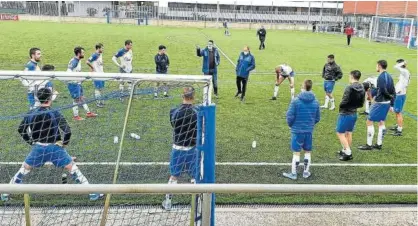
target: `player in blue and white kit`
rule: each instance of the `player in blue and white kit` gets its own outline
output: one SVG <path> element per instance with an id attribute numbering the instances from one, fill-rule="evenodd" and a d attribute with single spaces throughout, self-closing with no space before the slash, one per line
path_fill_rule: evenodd
<path id="1" fill-rule="evenodd" d="M 125 43 L 125 47 L 121 48 L 112 58 L 112 60 L 119 68 L 119 72 L 122 73 L 132 73 L 133 69 L 132 62 L 133 59 L 132 46 L 133 45 L 131 40 L 126 40 Z M 120 91 L 122 96 L 124 89 L 124 82 L 121 82 L 119 86 Z M 128 81 L 128 90 L 130 91 L 132 88 L 132 83 Z M 119 63 L 117 59 L 120 59 L 120 63 Z M 122 101 L 122 97 L 121 95 L 121 99 Z"/>
<path id="2" fill-rule="evenodd" d="M 83 89 L 81 82 L 77 81 L 70 81 L 67 86 L 71 96 L 73 99 L 73 119 L 78 121 L 83 120 L 85 120 L 83 118 L 79 116 L 78 105 L 82 105 L 86 112 L 87 112 L 86 117 L 91 118 L 91 117 L 95 117 L 98 115 L 90 111 L 88 105 L 84 102 Z M 69 63 L 68 66 L 67 72 L 81 72 L 81 65 L 80 61 L 84 58 L 84 48 L 80 47 L 76 47 L 74 50 L 75 57 L 72 58 Z"/>
<path id="3" fill-rule="evenodd" d="M 24 178 L 32 169 L 41 167 L 47 162 L 52 162 L 56 167 L 68 170 L 74 181 L 78 184 L 89 184 L 88 180 L 81 172 L 73 161 L 73 158 L 69 155 L 65 149 L 65 147 L 69 144 L 71 136 L 71 129 L 64 117 L 58 110 L 51 110 L 52 98 L 52 91 L 47 88 L 41 88 L 37 93 L 37 98 L 40 103 L 40 107 L 32 110 L 25 117 L 20 124 L 18 130 L 24 141 L 31 145 L 31 151 L 26 158 L 21 167 L 11 180 L 9 184 L 21 184 Z M 104 196 L 101 194 L 90 194 L 89 196 L 90 200 L 96 200 Z M 9 201 L 9 194 L 1 194 L 1 201 Z"/>
<path id="4" fill-rule="evenodd" d="M 397 123 L 394 127 L 389 130 L 391 130 L 396 131 L 391 135 L 396 136 L 402 136 L 403 122 L 402 110 L 405 103 L 406 97 L 407 88 L 409 84 L 410 80 L 410 73 L 407 68 L 406 70 L 407 63 L 404 59 L 399 59 L 396 64 L 395 67 L 400 73 L 399 79 L 396 85 L 395 84 L 396 96 L 394 103 L 393 111 L 394 111 L 396 115 Z"/>
<path id="5" fill-rule="evenodd" d="M 104 50 L 104 48 L 103 44 L 99 43 L 95 45 L 96 52 L 92 54 L 90 58 L 87 60 L 87 64 L 90 68 L 91 73 L 92 72 L 98 72 L 103 73 L 103 65 L 102 54 Z M 101 93 L 105 86 L 105 81 L 97 80 L 93 81 L 95 89 L 96 106 L 101 108 L 104 107 L 104 100 L 101 99 Z"/>
<path id="6" fill-rule="evenodd" d="M 274 94 L 271 100 L 277 100 L 277 96 L 279 91 L 279 87 L 282 82 L 287 78 L 289 80 L 291 93 L 291 99 L 293 99 L 295 94 L 294 81 L 294 76 L 295 74 L 293 70 L 289 65 L 285 64 L 281 64 L 275 68 L 276 76 L 276 82 L 274 90 Z"/>
<path id="7" fill-rule="evenodd" d="M 27 99 L 29 103 L 29 109 L 33 109 L 38 106 L 39 106 L 39 102 L 36 99 L 36 95 L 34 94 L 38 91 L 37 90 L 45 86 L 48 81 L 42 80 L 31 80 L 21 79 L 23 85 L 28 88 L 27 95 Z M 25 71 L 41 71 L 39 64 L 40 61 L 42 56 L 41 54 L 41 50 L 38 48 L 34 47 L 29 50 L 30 61 L 25 65 Z"/>
<path id="8" fill-rule="evenodd" d="M 381 60 L 377 62 L 377 70 L 380 74 L 377 80 L 377 93 L 373 103 L 370 110 L 366 124 L 367 124 L 367 144 L 357 147 L 361 150 L 370 150 L 375 149 L 382 150 L 383 137 L 386 132 L 385 121 L 390 108 L 393 104 L 394 99 L 396 95 L 394 84 L 391 75 L 386 71 L 387 65 L 387 60 Z M 374 145 L 372 144 L 375 131 L 373 123 L 378 121 L 379 127 L 377 139 L 377 144 Z"/>
<path id="9" fill-rule="evenodd" d="M 197 177 L 199 172 L 199 168 L 197 164 L 198 160 L 198 152 L 196 149 L 197 127 L 197 111 L 194 105 L 195 91 L 193 87 L 187 87 L 183 89 L 183 102 L 181 106 L 170 111 L 170 120 L 173 130 L 173 143 L 170 160 L 170 176 L 168 184 L 177 184 L 177 179 L 185 172 L 189 174 L 192 178 L 192 183 Z M 163 208 L 167 210 L 171 209 L 172 194 L 166 194 L 166 198 L 162 204 Z"/>

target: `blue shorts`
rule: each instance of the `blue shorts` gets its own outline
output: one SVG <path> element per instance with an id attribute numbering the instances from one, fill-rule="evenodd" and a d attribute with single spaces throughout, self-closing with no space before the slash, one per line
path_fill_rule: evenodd
<path id="1" fill-rule="evenodd" d="M 324 83 L 324 91 L 327 93 L 332 93 L 335 85 L 335 81 L 325 80 Z"/>
<path id="2" fill-rule="evenodd" d="M 173 148 L 171 152 L 170 165 L 170 172 L 171 176 L 179 177 L 182 173 L 186 172 L 190 176 L 194 178 L 196 178 L 200 170 L 197 163 L 201 161 L 197 161 L 198 153 L 197 149 L 195 148 L 190 149 L 192 150 L 186 151 L 178 150 Z"/>
<path id="3" fill-rule="evenodd" d="M 47 88 L 53 88 L 53 85 L 51 81 L 48 81 L 45 86 Z"/>
<path id="4" fill-rule="evenodd" d="M 375 122 L 385 121 L 390 108 L 390 104 L 388 103 L 376 103 L 376 102 L 371 105 L 370 112 L 368 118 L 368 120 Z"/>
<path id="5" fill-rule="evenodd" d="M 27 95 L 27 99 L 29 103 L 29 106 L 32 107 L 35 105 L 35 96 L 34 92 L 28 92 Z"/>
<path id="6" fill-rule="evenodd" d="M 59 146 L 54 144 L 51 144 L 46 146 L 40 145 L 33 145 L 31 151 L 25 160 L 25 163 L 32 167 L 39 167 L 43 166 L 46 162 L 51 162 L 57 167 L 62 168 L 66 166 L 72 162 L 72 159 L 69 155 L 66 150 Z"/>
<path id="7" fill-rule="evenodd" d="M 303 149 L 305 151 L 312 151 L 312 133 L 291 133 L 291 150 L 294 152 L 299 152 Z"/>
<path id="8" fill-rule="evenodd" d="M 71 96 L 73 99 L 77 99 L 83 96 L 83 89 L 81 85 L 82 84 L 74 83 L 69 83 L 68 86 L 67 86 Z"/>
<path id="9" fill-rule="evenodd" d="M 105 86 L 105 81 L 95 80 L 94 82 L 93 80 L 94 86 L 97 90 L 98 89 L 103 89 Z"/>
<path id="10" fill-rule="evenodd" d="M 288 74 L 290 75 L 286 75 L 282 74 L 281 76 L 285 78 L 290 77 L 294 77 L 295 75 L 294 71 L 292 71 Z"/>
<path id="11" fill-rule="evenodd" d="M 403 109 L 403 107 L 405 103 L 406 98 L 406 94 L 402 95 L 397 95 L 394 102 L 394 106 L 393 108 L 395 113 L 401 113 Z"/>
<path id="12" fill-rule="evenodd" d="M 353 132 L 357 118 L 357 114 L 356 113 L 354 114 L 340 114 L 338 117 L 337 121 L 336 132 L 341 133 L 349 132 Z"/>

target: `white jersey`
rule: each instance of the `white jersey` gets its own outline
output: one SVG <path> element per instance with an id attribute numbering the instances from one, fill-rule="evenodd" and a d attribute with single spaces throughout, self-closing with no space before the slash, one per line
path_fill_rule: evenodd
<path id="1" fill-rule="evenodd" d="M 377 88 L 377 81 L 378 77 L 376 76 L 374 77 L 369 77 L 363 81 L 365 82 L 369 82 L 371 84 L 371 88 Z"/>
<path id="2" fill-rule="evenodd" d="M 45 88 L 47 83 L 50 81 L 48 80 L 31 80 L 23 79 L 22 77 L 21 81 L 24 86 L 28 88 L 28 92 L 33 93 L 31 92 L 35 92 L 41 88 Z M 41 70 L 37 62 L 31 61 L 30 61 L 26 64 L 25 69 L 25 71 L 41 71 Z"/>
<path id="3" fill-rule="evenodd" d="M 89 63 L 93 66 L 94 72 L 104 72 L 103 67 L 103 65 L 102 54 L 97 53 L 93 53 L 91 57 L 88 60 Z"/>
<path id="4" fill-rule="evenodd" d="M 278 66 L 281 67 L 281 71 L 284 76 L 288 76 L 293 72 L 292 68 L 288 65 L 284 64 Z"/>
<path id="5" fill-rule="evenodd" d="M 80 59 L 79 59 L 75 57 L 70 60 L 68 65 L 67 72 L 81 72 L 81 68 Z M 81 82 L 79 81 L 72 81 L 72 83 L 77 83 L 81 84 Z"/>
<path id="6" fill-rule="evenodd" d="M 124 48 L 123 48 L 119 50 L 115 55 L 116 58 L 120 58 L 121 65 L 124 71 L 128 73 L 131 73 L 133 68 L 132 65 L 133 55 L 132 50 L 128 50 Z"/>
<path id="7" fill-rule="evenodd" d="M 403 63 L 396 64 L 394 67 L 400 72 L 399 79 L 395 86 L 396 93 L 400 95 L 405 95 L 406 93 L 406 91 L 410 81 L 410 73 L 406 68 L 402 68 L 402 67 L 404 63 L 402 62 Z"/>

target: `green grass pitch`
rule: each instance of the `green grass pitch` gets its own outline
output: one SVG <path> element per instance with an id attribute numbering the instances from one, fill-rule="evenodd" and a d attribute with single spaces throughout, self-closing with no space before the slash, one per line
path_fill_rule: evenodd
<path id="1" fill-rule="evenodd" d="M 341 99 L 344 88 L 348 83 L 348 73 L 356 68 L 362 72 L 362 80 L 375 74 L 376 60 L 385 59 L 389 64 L 388 70 L 397 82 L 398 73 L 392 67 L 398 58 L 407 59 L 412 76 L 405 108 L 404 137 L 385 136 L 383 151 L 360 152 L 355 147 L 366 142 L 365 116 L 359 116 L 353 138 L 353 163 L 374 163 L 417 164 L 417 60 L 416 51 L 395 45 L 369 42 L 365 39 L 353 38 L 351 48 L 345 45 L 345 36 L 293 31 L 267 31 L 266 50 L 258 51 L 258 40 L 253 30 L 232 30 L 229 37 L 223 35 L 223 29 L 203 29 L 105 25 L 16 22 L 0 22 L 1 38 L 0 70 L 22 70 L 28 59 L 28 49 L 35 46 L 42 49 L 42 64 L 54 64 L 58 70 L 65 70 L 76 46 L 83 46 L 86 50 L 86 60 L 94 50 L 94 45 L 99 42 L 105 45 L 104 60 L 105 72 L 118 72 L 110 58 L 123 44 L 126 39 L 133 40 L 134 64 L 134 73 L 154 73 L 154 57 L 160 44 L 166 45 L 171 64 L 170 74 L 201 75 L 201 59 L 195 55 L 195 45 L 205 46 L 209 36 L 234 63 L 244 45 L 249 45 L 256 60 L 256 70 L 250 77 L 245 105 L 233 97 L 236 91 L 234 66 L 222 55 L 219 70 L 219 90 L 220 98 L 217 102 L 217 162 L 289 163 L 292 157 L 289 148 L 290 133 L 284 116 L 290 100 L 290 92 L 287 80 L 280 87 L 278 101 L 270 101 L 273 91 L 275 78 L 274 67 L 286 61 L 296 72 L 296 91 L 299 92 L 303 79 L 312 79 L 314 83 L 313 91 L 321 104 L 325 100 L 320 73 L 328 55 L 334 54 L 344 73 L 343 79 L 338 81 L 334 91 L 337 107 Z M 227 166 L 217 166 L 217 183 L 223 183 L 374 184 L 417 184 L 417 167 L 312 166 L 312 179 L 291 181 L 280 176 L 289 166 Z M 168 162 L 171 136 L 167 110 L 181 100 L 177 98 L 158 101 L 134 98 L 127 131 L 135 131 L 142 136 L 141 141 L 126 140 L 122 162 Z M 126 105 L 116 100 L 109 100 L 105 109 L 96 109 L 92 103 L 90 107 L 99 113 L 99 117 L 79 123 L 71 120 L 71 108 L 64 111 L 75 135 L 68 151 L 82 162 L 115 162 L 118 146 L 113 143 L 113 136 L 120 134 Z M 18 81 L 0 81 L 1 106 L 0 162 L 22 161 L 29 150 L 17 133 L 17 126 L 21 118 L 7 118 L 27 111 L 26 91 Z M 266 195 L 217 195 L 218 203 L 391 203 L 416 203 L 416 195 Z M 335 128 L 338 111 L 321 110 L 321 122 L 315 127 L 313 163 L 341 163 L 335 154 L 341 147 L 335 133 Z M 119 174 L 119 183 L 165 183 L 168 177 L 168 166 L 123 166 Z M 114 166 L 79 166 L 92 183 L 111 183 Z M 44 168 L 27 177 L 25 183 L 59 183 L 59 174 Z M 159 203 L 162 197 L 150 196 L 134 201 L 128 196 L 115 196 L 112 203 Z M 0 183 L 7 183 L 20 165 L 0 165 Z M 57 82 L 57 88 L 61 93 L 57 105 L 72 104 L 64 85 Z M 91 98 L 93 94 L 92 85 L 85 85 L 86 96 Z M 389 113 L 387 127 L 395 123 L 394 113 Z M 33 203 L 50 203 L 41 197 Z M 253 149 L 251 145 L 253 140 L 257 140 L 257 148 Z M 115 82 L 106 88 L 118 89 Z M 87 65 L 83 62 L 83 71 L 88 71 Z"/>

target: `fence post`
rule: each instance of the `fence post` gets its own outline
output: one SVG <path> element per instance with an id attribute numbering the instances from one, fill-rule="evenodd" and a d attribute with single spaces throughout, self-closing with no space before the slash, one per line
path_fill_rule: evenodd
<path id="1" fill-rule="evenodd" d="M 38 15 L 41 16 L 40 4 L 39 0 L 37 3 L 38 9 Z"/>
<path id="2" fill-rule="evenodd" d="M 354 18 L 354 29 L 358 30 L 357 29 L 357 20 L 356 15 L 357 5 L 358 1 L 356 0 L 355 3 Z"/>
<path id="3" fill-rule="evenodd" d="M 309 30 L 310 18 L 310 13 L 311 5 L 311 1 L 309 1 L 308 4 L 308 11 L 307 26 L 307 30 Z"/>
<path id="4" fill-rule="evenodd" d="M 217 3 L 217 13 L 216 24 L 216 28 L 219 28 L 219 21 L 220 13 L 220 9 L 219 0 Z"/>
<path id="5" fill-rule="evenodd" d="M 203 193 L 202 210 L 202 226 L 212 226 L 213 224 L 211 221 L 212 210 L 211 206 L 212 198 L 212 194 L 210 193 Z"/>
<path id="6" fill-rule="evenodd" d="M 269 13 L 271 14 L 270 29 L 273 29 L 273 23 L 274 11 L 273 13 L 274 9 L 274 2 L 272 1 L 271 11 L 270 9 Z"/>
<path id="7" fill-rule="evenodd" d="M 414 18 L 413 20 L 412 18 L 410 28 L 409 30 L 409 34 L 407 46 L 408 50 L 410 47 L 412 37 L 412 33 L 414 24 Z"/>
<path id="8" fill-rule="evenodd" d="M 58 12 L 59 22 L 61 22 L 61 1 L 58 1 Z"/>
<path id="9" fill-rule="evenodd" d="M 252 27 L 252 9 L 253 5 L 252 7 L 252 2 L 251 0 L 250 13 L 250 20 L 249 27 L 250 31 Z"/>
<path id="10" fill-rule="evenodd" d="M 24 194 L 24 202 L 25 216 L 26 226 L 31 226 L 30 209 L 30 198 L 29 194 Z"/>

